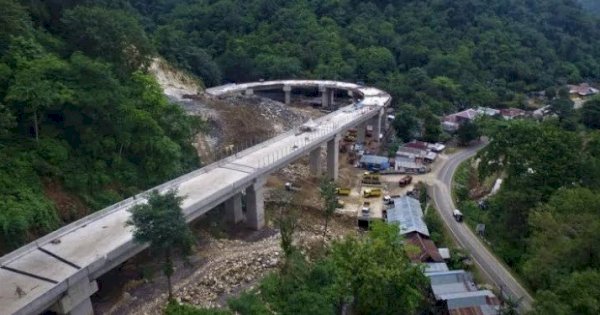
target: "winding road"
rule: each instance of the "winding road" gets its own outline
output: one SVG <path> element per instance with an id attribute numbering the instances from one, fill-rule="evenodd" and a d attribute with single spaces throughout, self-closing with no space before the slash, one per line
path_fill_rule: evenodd
<path id="1" fill-rule="evenodd" d="M 433 189 L 433 199 L 435 206 L 454 239 L 458 242 L 459 246 L 467 250 L 486 278 L 495 284 L 511 297 L 516 300 L 520 300 L 519 309 L 520 313 L 524 313 L 531 310 L 533 299 L 527 291 L 509 271 L 509 269 L 496 257 L 489 250 L 465 223 L 460 223 L 454 220 L 452 213 L 455 208 L 451 193 L 453 176 L 456 170 L 461 163 L 475 155 L 478 151 L 484 147 L 485 143 L 466 149 L 450 156 L 438 173 Z"/>

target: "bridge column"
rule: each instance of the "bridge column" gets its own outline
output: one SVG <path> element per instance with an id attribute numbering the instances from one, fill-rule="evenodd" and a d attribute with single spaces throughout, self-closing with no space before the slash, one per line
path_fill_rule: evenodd
<path id="1" fill-rule="evenodd" d="M 241 222 L 244 218 L 243 219 L 242 202 L 242 193 L 237 193 L 233 196 L 225 201 L 225 209 L 226 213 L 227 221 L 235 224 L 236 223 Z"/>
<path id="2" fill-rule="evenodd" d="M 69 287 L 66 292 L 65 296 L 60 299 L 52 308 L 53 311 L 59 314 L 72 315 L 93 315 L 94 313 L 90 297 L 93 293 L 97 292 L 98 288 L 96 281 L 89 281 L 88 276 L 74 280 L 69 279 L 68 282 Z"/>
<path id="3" fill-rule="evenodd" d="M 251 228 L 255 230 L 259 230 L 263 228 L 265 223 L 264 214 L 264 185 L 267 179 L 263 178 L 257 178 L 254 184 L 253 184 L 246 189 L 246 205 L 247 209 L 246 214 L 246 224 Z"/>
<path id="4" fill-rule="evenodd" d="M 283 88 L 283 89 L 285 96 L 285 104 L 288 105 L 291 103 L 291 95 L 292 87 L 288 85 L 284 85 Z"/>
<path id="5" fill-rule="evenodd" d="M 329 108 L 331 104 L 330 102 L 331 98 L 330 93 L 330 89 L 324 86 L 319 86 L 319 90 L 321 93 L 321 97 L 322 101 L 321 101 L 323 109 L 324 108 Z"/>
<path id="6" fill-rule="evenodd" d="M 365 144 L 366 125 L 365 123 L 362 123 L 357 126 L 357 143 Z"/>
<path id="7" fill-rule="evenodd" d="M 340 135 L 336 135 L 332 140 L 328 141 L 327 146 L 327 168 L 329 178 L 335 181 L 338 179 L 339 163 L 339 142 L 341 138 Z"/>
<path id="8" fill-rule="evenodd" d="M 310 171 L 312 175 L 317 176 L 321 176 L 321 148 L 319 145 L 319 147 L 315 149 L 310 152 Z"/>
<path id="9" fill-rule="evenodd" d="M 379 111 L 378 115 L 372 118 L 371 120 L 371 124 L 373 132 L 373 136 L 372 136 L 375 141 L 379 142 L 380 140 L 379 136 L 382 130 L 383 109 Z"/>
<path id="10" fill-rule="evenodd" d="M 245 90 L 244 93 L 244 94 L 248 96 L 253 95 L 254 95 L 254 90 L 250 88 L 249 88 Z"/>
<path id="11" fill-rule="evenodd" d="M 333 89 L 329 89 L 328 93 L 329 101 L 329 106 L 333 108 L 335 104 L 334 100 L 335 94 L 335 90 Z"/>

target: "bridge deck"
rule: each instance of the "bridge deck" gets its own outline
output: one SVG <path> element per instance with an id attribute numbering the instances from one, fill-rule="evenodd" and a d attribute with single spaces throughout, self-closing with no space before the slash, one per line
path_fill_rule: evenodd
<path id="1" fill-rule="evenodd" d="M 65 291 L 71 278 L 103 272 L 105 267 L 134 255 L 131 228 L 125 225 L 130 215 L 128 211 L 133 205 L 145 202 L 143 193 L 67 226 L 0 258 L 0 315 L 11 314 L 28 314 L 42 311 Z M 297 135 L 291 131 L 209 166 L 181 177 L 158 187 L 160 191 L 177 188 L 180 195 L 187 196 L 182 205 L 188 221 L 202 214 L 250 184 L 257 178 L 278 169 L 326 141 L 336 134 L 379 113 L 380 106 L 386 106 L 390 99 L 389 95 L 377 89 L 361 87 L 353 84 L 325 81 L 275 81 L 256 84 L 321 85 L 320 82 L 328 86 L 357 91 L 363 95 L 364 108 L 358 109 L 348 106 L 317 120 L 318 130 Z M 253 85 L 247 84 L 208 89 L 207 93 L 215 95 L 240 91 Z"/>

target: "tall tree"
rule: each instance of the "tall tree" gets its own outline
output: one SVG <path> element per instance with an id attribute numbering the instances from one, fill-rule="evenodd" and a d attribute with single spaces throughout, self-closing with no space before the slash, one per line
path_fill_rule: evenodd
<path id="1" fill-rule="evenodd" d="M 401 105 L 396 113 L 393 123 L 394 130 L 395 130 L 397 135 L 402 141 L 407 142 L 413 139 L 418 131 L 419 123 L 416 117 L 417 110 L 414 106 L 407 104 L 405 105 Z"/>
<path id="2" fill-rule="evenodd" d="M 66 70 L 67 64 L 56 57 L 47 55 L 42 58 L 27 62 L 25 66 L 16 73 L 13 85 L 10 86 L 6 98 L 7 102 L 12 105 L 18 111 L 31 115 L 34 129 L 35 138 L 39 143 L 39 126 L 45 110 L 54 106 L 60 105 L 72 99 L 72 91 L 61 82 L 56 79 L 57 73 Z"/>
<path id="3" fill-rule="evenodd" d="M 364 239 L 349 237 L 339 243 L 335 243 L 332 247 L 331 258 L 335 267 L 336 277 L 335 287 L 337 291 L 350 298 L 358 314 L 414 314 L 421 306 L 424 300 L 424 295 L 427 285 L 427 281 L 419 267 L 411 264 L 406 255 L 398 227 L 379 222 L 375 222 L 372 229 Z"/>
<path id="4" fill-rule="evenodd" d="M 441 124 L 439 119 L 433 114 L 430 113 L 424 118 L 422 140 L 429 142 L 435 142 L 439 141 L 442 133 Z"/>
<path id="5" fill-rule="evenodd" d="M 581 122 L 589 128 L 596 129 L 600 129 L 600 96 L 586 102 L 585 102 L 581 110 Z"/>
<path id="6" fill-rule="evenodd" d="M 62 19 L 64 26 L 64 35 L 75 50 L 80 50 L 87 54 L 113 62 L 119 66 L 118 70 L 134 71 L 149 64 L 151 55 L 154 49 L 138 21 L 130 14 L 124 11 L 104 8 L 99 6 L 94 7 L 86 6 L 78 6 L 65 12 Z"/>
<path id="7" fill-rule="evenodd" d="M 177 195 L 177 190 L 172 190 L 162 195 L 156 189 L 150 193 L 147 204 L 139 204 L 130 209 L 131 217 L 126 224 L 133 226 L 133 236 L 135 241 L 141 244 L 148 244 L 151 251 L 162 257 L 162 261 L 163 272 L 167 279 L 169 300 L 172 300 L 173 295 L 172 290 L 171 277 L 174 271 L 173 262 L 174 256 L 178 253 L 188 255 L 191 251 L 191 247 L 193 243 L 193 236 L 185 220 L 181 207 L 182 202 L 184 198 Z"/>
<path id="8" fill-rule="evenodd" d="M 462 124 L 461 124 L 457 131 L 457 135 L 459 143 L 464 146 L 469 144 L 473 141 L 477 139 L 481 136 L 481 131 L 480 133 L 479 127 L 475 122 L 468 121 Z"/>
<path id="9" fill-rule="evenodd" d="M 319 191 L 322 203 L 324 220 L 323 239 L 323 245 L 326 241 L 328 225 L 331 218 L 334 214 L 338 204 L 337 189 L 336 183 L 332 180 L 324 177 L 321 180 L 319 188 Z"/>

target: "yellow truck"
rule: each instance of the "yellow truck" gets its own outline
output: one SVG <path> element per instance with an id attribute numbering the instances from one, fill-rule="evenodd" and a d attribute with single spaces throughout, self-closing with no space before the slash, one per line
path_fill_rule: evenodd
<path id="1" fill-rule="evenodd" d="M 351 189 L 346 187 L 339 187 L 341 188 L 336 188 L 336 191 L 337 195 L 342 196 L 349 196 L 351 192 Z"/>
<path id="2" fill-rule="evenodd" d="M 374 174 L 367 172 L 365 172 L 362 179 L 362 183 L 367 184 L 371 184 L 376 185 L 381 184 L 380 177 L 378 174 Z"/>
<path id="3" fill-rule="evenodd" d="M 382 195 L 382 190 L 378 188 L 375 188 L 371 189 L 365 189 L 363 193 L 363 197 L 366 198 L 377 197 L 381 197 Z"/>

